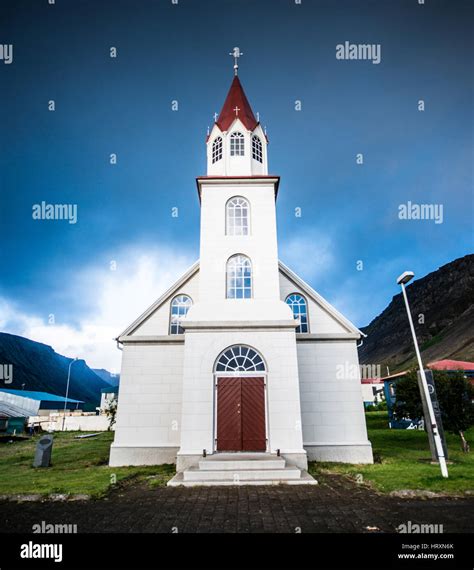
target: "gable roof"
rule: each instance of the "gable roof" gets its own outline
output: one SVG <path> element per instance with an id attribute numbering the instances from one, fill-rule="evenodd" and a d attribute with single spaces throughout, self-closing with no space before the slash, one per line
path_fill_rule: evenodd
<path id="1" fill-rule="evenodd" d="M 363 337 L 368 336 L 361 331 L 350 321 L 340 313 L 327 301 L 285 265 L 279 260 L 279 268 L 281 272 L 311 298 L 315 302 L 323 308 L 338 322 L 351 333 L 358 334 Z"/>
<path id="2" fill-rule="evenodd" d="M 474 362 L 461 361 L 446 359 L 445 360 L 441 360 L 428 363 L 428 367 L 435 370 L 450 370 L 448 371 L 457 370 L 465 370 L 470 371 L 474 370 Z"/>
<path id="3" fill-rule="evenodd" d="M 279 260 L 279 270 L 311 299 L 318 304 L 339 323 L 350 332 L 365 337 L 366 335 L 340 313 L 329 303 L 285 265 Z M 114 340 L 119 340 L 121 337 L 130 335 L 141 325 L 165 302 L 172 296 L 190 279 L 199 271 L 199 261 L 196 261 L 185 273 L 181 278 L 177 281 L 167 290 L 146 310 L 128 327 Z"/>
<path id="4" fill-rule="evenodd" d="M 185 283 L 199 271 L 199 259 L 185 272 L 181 278 L 177 281 L 167 290 L 147 309 L 128 327 L 114 340 L 119 340 L 121 337 L 129 335 L 132 333 L 152 315 L 156 309 L 157 309 Z"/>
<path id="5" fill-rule="evenodd" d="M 238 77 L 234 76 L 231 86 L 219 116 L 216 123 L 222 132 L 227 131 L 237 117 L 249 131 L 253 131 L 258 124 L 248 100 Z M 238 114 L 234 109 L 237 107 L 239 109 Z"/>

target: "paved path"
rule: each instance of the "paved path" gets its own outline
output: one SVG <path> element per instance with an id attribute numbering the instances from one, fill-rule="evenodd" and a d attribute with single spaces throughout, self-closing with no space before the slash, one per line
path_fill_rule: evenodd
<path id="1" fill-rule="evenodd" d="M 372 532 L 366 527 L 375 527 L 385 532 L 395 532 L 397 525 L 409 522 L 421 524 L 442 524 L 444 532 L 473 532 L 474 498 L 448 499 L 400 499 L 380 495 L 341 476 L 325 475 L 318 486 L 232 487 L 168 488 L 164 487 L 150 488 L 143 483 L 116 490 L 104 499 L 85 502 L 27 502 L 20 505 L 12 502 L 0 502 L 0 532 L 31 532 L 32 525 L 43 521 L 47 524 L 77 524 L 78 533 L 99 532 L 182 532 L 285 532 Z"/>

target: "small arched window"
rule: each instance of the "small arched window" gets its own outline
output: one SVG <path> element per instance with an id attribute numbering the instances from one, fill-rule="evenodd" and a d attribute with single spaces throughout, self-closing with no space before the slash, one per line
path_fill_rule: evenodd
<path id="1" fill-rule="evenodd" d="M 230 137 L 230 156 L 244 156 L 244 135 L 239 132 L 233 132 Z"/>
<path id="2" fill-rule="evenodd" d="M 214 141 L 212 145 L 212 163 L 214 163 L 222 159 L 223 153 L 223 142 L 221 137 L 217 137 Z"/>
<path id="3" fill-rule="evenodd" d="M 250 372 L 265 371 L 265 364 L 262 358 L 257 352 L 257 351 L 249 347 L 241 345 L 234 345 L 223 352 L 219 357 L 214 368 L 216 372 Z"/>
<path id="4" fill-rule="evenodd" d="M 241 254 L 237 254 L 229 258 L 226 269 L 226 297 L 230 299 L 244 299 L 252 297 L 252 266 L 249 258 Z"/>
<path id="5" fill-rule="evenodd" d="M 229 200 L 226 205 L 226 235 L 236 236 L 247 235 L 249 234 L 249 203 L 245 198 L 236 196 Z"/>
<path id="6" fill-rule="evenodd" d="M 262 143 L 260 139 L 256 134 L 252 138 L 252 155 L 253 159 L 254 159 L 261 163 L 263 162 L 263 156 Z"/>
<path id="7" fill-rule="evenodd" d="M 296 329 L 296 333 L 305 333 L 309 332 L 308 322 L 307 307 L 307 303 L 305 298 L 299 294 L 295 293 L 290 295 L 286 298 L 286 302 L 292 310 L 295 319 L 300 319 L 300 325 Z"/>
<path id="8" fill-rule="evenodd" d="M 192 305 L 192 301 L 190 297 L 183 294 L 184 295 L 179 295 L 174 298 L 171 303 L 170 326 L 170 334 L 184 334 L 184 329 L 180 326 L 181 319 L 185 317 L 189 309 Z"/>

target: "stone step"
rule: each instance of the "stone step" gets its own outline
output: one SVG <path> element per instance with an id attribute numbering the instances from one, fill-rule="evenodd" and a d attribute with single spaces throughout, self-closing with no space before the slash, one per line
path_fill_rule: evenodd
<path id="1" fill-rule="evenodd" d="M 166 484 L 171 487 L 176 487 L 180 486 L 185 487 L 196 487 L 203 486 L 207 487 L 214 486 L 252 486 L 285 485 L 317 485 L 318 483 L 314 478 L 305 471 L 302 471 L 300 479 L 294 479 L 284 480 L 278 479 L 274 480 L 270 479 L 264 480 L 244 480 L 246 481 L 223 480 L 188 481 L 184 480 L 183 473 L 179 473 Z"/>
<path id="2" fill-rule="evenodd" d="M 299 479 L 301 475 L 301 471 L 297 468 L 293 467 L 287 467 L 276 469 L 262 469 L 258 468 L 254 469 L 244 469 L 240 468 L 235 470 L 203 470 L 196 467 L 193 467 L 183 472 L 183 477 L 184 481 L 233 481 L 276 480 L 292 480 Z"/>
<path id="3" fill-rule="evenodd" d="M 271 469 L 283 469 L 285 466 L 285 460 L 276 456 L 272 457 L 245 459 L 237 459 L 236 456 L 223 458 L 218 456 L 208 457 L 199 461 L 199 468 L 202 470 L 220 470 L 228 470 L 235 471 L 251 469 L 260 469 L 264 470 Z"/>

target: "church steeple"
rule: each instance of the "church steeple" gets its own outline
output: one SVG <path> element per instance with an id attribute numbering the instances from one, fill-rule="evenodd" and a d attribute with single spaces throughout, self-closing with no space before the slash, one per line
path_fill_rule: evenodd
<path id="1" fill-rule="evenodd" d="M 240 176 L 268 175 L 267 152 L 267 137 L 253 111 L 237 74 L 238 70 L 238 59 L 242 54 L 238 47 L 230 54 L 235 58 L 234 69 L 234 77 L 220 114 L 215 116 L 215 121 L 212 129 L 207 138 L 207 175 Z"/>
<path id="2" fill-rule="evenodd" d="M 244 91 L 238 76 L 235 75 L 223 106 L 216 123 L 221 131 L 227 131 L 237 117 L 248 130 L 252 131 L 257 127 L 258 123 L 255 117 L 249 102 Z"/>

